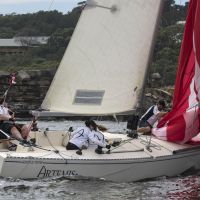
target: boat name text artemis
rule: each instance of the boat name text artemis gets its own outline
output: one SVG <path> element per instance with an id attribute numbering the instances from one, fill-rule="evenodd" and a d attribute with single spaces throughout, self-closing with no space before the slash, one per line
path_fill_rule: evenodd
<path id="1" fill-rule="evenodd" d="M 37 176 L 39 178 L 46 178 L 56 176 L 78 176 L 78 173 L 74 170 L 68 170 L 64 171 L 66 170 L 49 169 L 48 169 L 44 166 L 43 165 Z"/>

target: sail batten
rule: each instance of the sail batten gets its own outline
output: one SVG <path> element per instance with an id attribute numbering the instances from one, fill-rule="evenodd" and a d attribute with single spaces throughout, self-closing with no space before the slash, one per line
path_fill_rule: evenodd
<path id="1" fill-rule="evenodd" d="M 88 1 L 88 6 L 86 6 L 82 13 L 69 45 L 65 53 L 49 90 L 42 104 L 42 108 L 47 110 L 78 114 L 95 114 L 99 115 L 104 114 L 120 113 L 135 108 L 140 97 L 145 75 L 148 63 L 155 30 L 161 6 L 161 0 L 97 0 L 95 1 Z"/>

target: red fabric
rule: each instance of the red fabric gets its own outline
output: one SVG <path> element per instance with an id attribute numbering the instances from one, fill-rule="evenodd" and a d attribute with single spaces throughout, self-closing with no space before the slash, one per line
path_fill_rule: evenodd
<path id="1" fill-rule="evenodd" d="M 179 65 L 176 79 L 175 88 L 174 94 L 173 109 L 177 109 L 178 108 L 181 112 L 185 111 L 185 107 L 189 107 L 187 105 L 183 105 L 183 104 L 187 104 L 187 99 L 190 92 L 189 89 L 190 84 L 192 79 L 194 75 L 194 65 L 193 44 L 193 31 L 195 15 L 197 0 L 191 0 L 189 6 L 189 11 L 185 28 L 185 30 L 182 45 L 179 58 Z"/>
<path id="2" fill-rule="evenodd" d="M 179 58 L 179 65 L 176 79 L 172 111 L 161 120 L 158 125 L 156 129 L 153 130 L 153 134 L 162 139 L 175 142 L 186 142 L 194 136 L 198 134 L 200 130 L 199 127 L 200 121 L 199 113 L 198 115 L 199 110 L 197 107 L 191 110 L 191 105 L 195 105 L 199 102 L 200 84 L 200 70 L 198 70 L 196 63 L 200 64 L 200 0 L 190 0 L 187 19 L 186 22 L 183 40 Z M 163 127 L 167 127 L 164 130 Z"/>
<path id="3" fill-rule="evenodd" d="M 196 57 L 199 64 L 200 64 L 200 4 L 199 0 L 196 6 L 197 6 L 196 12 L 196 16 L 194 30 L 195 39 L 195 43 L 199 45 L 196 45 Z"/>

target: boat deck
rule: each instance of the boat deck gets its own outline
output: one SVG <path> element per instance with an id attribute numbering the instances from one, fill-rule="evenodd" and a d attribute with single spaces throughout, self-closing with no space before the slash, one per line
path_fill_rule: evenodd
<path id="1" fill-rule="evenodd" d="M 30 159 L 28 158 L 41 159 L 47 159 L 69 160 L 67 159 L 76 160 L 119 160 L 152 159 L 170 156 L 174 154 L 182 153 L 185 151 L 190 152 L 188 151 L 199 150 L 200 153 L 200 145 L 193 145 L 187 144 L 181 145 L 159 140 L 154 137 L 148 136 L 141 136 L 137 139 L 128 138 L 126 135 L 118 134 L 114 134 L 106 133 L 105 136 L 109 139 L 113 140 L 117 140 L 121 139 L 122 143 L 116 147 L 112 147 L 110 152 L 106 149 L 104 150 L 104 154 L 96 154 L 94 151 L 96 147 L 92 145 L 86 150 L 82 150 L 82 155 L 78 155 L 75 151 L 67 151 L 65 147 L 60 145 L 60 146 L 49 145 L 47 146 L 42 146 L 44 149 L 25 147 L 18 145 L 17 152 L 0 152 L 0 156 L 10 158 L 23 158 Z M 147 146 L 151 147 L 148 150 Z"/>

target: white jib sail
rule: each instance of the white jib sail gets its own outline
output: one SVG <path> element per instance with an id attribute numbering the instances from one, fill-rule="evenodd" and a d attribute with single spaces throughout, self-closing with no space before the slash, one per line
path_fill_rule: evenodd
<path id="1" fill-rule="evenodd" d="M 129 111 L 136 107 L 138 100 L 140 96 L 151 52 L 154 35 L 161 6 L 161 0 L 90 0 L 83 11 L 73 35 L 48 92 L 42 104 L 42 108 L 51 111 L 73 114 L 92 115 L 102 115 L 111 114 Z"/>

